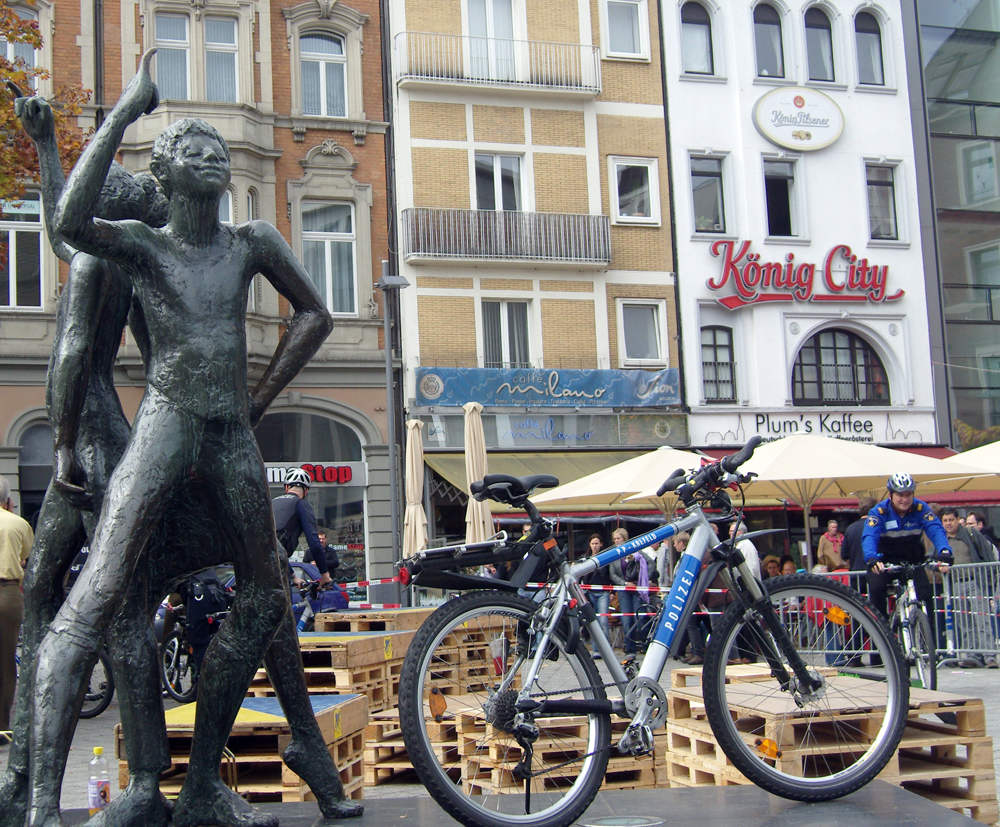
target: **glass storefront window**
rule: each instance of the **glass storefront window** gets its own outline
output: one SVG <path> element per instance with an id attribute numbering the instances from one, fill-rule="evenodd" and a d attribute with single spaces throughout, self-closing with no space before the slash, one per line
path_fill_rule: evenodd
<path id="1" fill-rule="evenodd" d="M 264 459 L 268 465 L 301 466 L 308 464 L 325 468 L 363 460 L 361 440 L 349 426 L 330 418 L 306 413 L 280 412 L 266 415 L 258 426 L 255 433 Z M 364 476 L 359 474 L 345 484 L 317 482 L 309 489 L 308 500 L 313 506 L 319 526 L 327 528 L 327 543 L 334 545 L 342 566 L 333 576 L 337 582 L 367 580 L 368 563 L 367 559 L 364 492 Z M 279 477 L 271 476 L 270 492 L 272 499 L 285 492 Z M 304 551 L 307 545 L 303 536 L 298 547 Z"/>

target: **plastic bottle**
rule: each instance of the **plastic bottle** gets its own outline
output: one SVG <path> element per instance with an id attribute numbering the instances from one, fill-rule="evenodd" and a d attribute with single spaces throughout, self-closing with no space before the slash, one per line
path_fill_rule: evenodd
<path id="1" fill-rule="evenodd" d="M 103 747 L 93 747 L 94 758 L 90 761 L 90 772 L 88 786 L 89 814 L 93 816 L 110 803 L 110 778 L 108 760 L 103 756 Z"/>

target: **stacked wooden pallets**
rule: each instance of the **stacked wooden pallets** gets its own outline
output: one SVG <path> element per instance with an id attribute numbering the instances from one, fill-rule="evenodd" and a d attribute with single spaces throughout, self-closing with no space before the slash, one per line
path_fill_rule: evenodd
<path id="1" fill-rule="evenodd" d="M 291 731 L 275 698 L 251 698 L 244 701 L 227 743 L 227 755 L 221 768 L 222 779 L 251 802 L 289 802 L 315 800 L 307 785 L 282 762 L 282 753 L 291 741 Z M 344 694 L 333 696 L 312 696 L 310 700 L 322 734 L 340 774 L 346 797 L 354 799 L 363 799 L 364 771 L 364 733 L 367 721 L 367 701 L 362 695 Z M 166 715 L 171 767 L 161 775 L 160 789 L 167 797 L 176 797 L 182 786 L 188 768 L 197 703 L 168 710 Z M 119 724 L 116 728 L 116 755 L 119 760 L 119 785 L 124 790 L 129 778 L 124 742 Z"/>
<path id="2" fill-rule="evenodd" d="M 364 632 L 409 631 L 418 629 L 433 612 L 435 608 L 408 608 L 404 609 L 354 612 L 320 613 L 315 616 L 315 632 Z"/>
<path id="3" fill-rule="evenodd" d="M 368 698 L 370 711 L 379 711 L 395 707 L 398 702 L 398 682 L 407 649 L 414 636 L 415 631 L 391 631 L 387 632 L 324 632 L 300 633 L 299 638 L 307 687 L 311 694 L 362 694 Z M 271 697 L 275 694 L 264 670 L 259 669 L 247 691 L 250 697 Z"/>
<path id="4" fill-rule="evenodd" d="M 985 732 L 985 710 L 982 700 L 946 693 L 911 688 L 909 719 L 898 749 L 879 777 L 989 825 L 998 821 L 998 810 L 992 740 Z M 656 737 L 657 786 L 725 786 L 751 783 L 732 764 L 719 746 L 707 720 L 701 695 L 701 669 L 681 669 L 672 671 L 672 688 L 668 696 L 670 710 L 665 735 Z M 786 727 L 781 743 L 783 768 L 795 775 L 801 756 L 795 749 L 795 727 Z M 752 683 L 770 676 L 759 665 L 727 667 L 727 678 L 732 681 Z M 851 715 L 853 710 L 844 708 L 840 714 Z M 858 692 L 863 692 L 865 683 L 859 681 Z"/>

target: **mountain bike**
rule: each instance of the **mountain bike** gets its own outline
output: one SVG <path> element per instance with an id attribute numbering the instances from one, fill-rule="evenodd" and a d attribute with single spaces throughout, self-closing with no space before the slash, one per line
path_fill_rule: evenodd
<path id="1" fill-rule="evenodd" d="M 933 690 L 937 689 L 937 661 L 936 642 L 931 623 L 917 594 L 913 576 L 914 572 L 923 569 L 937 569 L 938 563 L 929 561 L 916 565 L 907 563 L 886 565 L 884 571 L 891 577 L 896 578 L 896 591 L 895 606 L 890 618 L 890 626 L 902 646 L 903 655 L 908 666 L 915 666 L 917 674 L 923 688 Z"/>
<path id="2" fill-rule="evenodd" d="M 671 523 L 573 564 L 553 538 L 553 523 L 543 519 L 528 497 L 535 489 L 558 485 L 555 477 L 490 475 L 470 487 L 477 500 L 492 499 L 527 511 L 532 527 L 524 541 L 510 541 L 503 532 L 487 542 L 425 550 L 399 563 L 400 582 L 468 592 L 445 603 L 423 624 L 410 645 L 401 675 L 399 705 L 402 732 L 412 764 L 429 792 L 450 815 L 469 827 L 566 827 L 580 816 L 597 796 L 612 754 L 637 757 L 653 751 L 653 734 L 668 718 L 668 697 L 659 680 L 668 659 L 677 657 L 683 630 L 709 584 L 719 575 L 733 601 L 712 632 L 702 675 L 703 710 L 692 702 L 691 725 L 707 727 L 736 767 L 761 788 L 796 801 L 822 801 L 846 795 L 872 780 L 892 757 L 907 719 L 909 685 L 902 656 L 887 624 L 863 597 L 842 583 L 802 573 L 759 582 L 734 545 L 717 539 L 711 524 L 740 517 L 725 489 L 748 482 L 751 476 L 736 473 L 761 440 L 755 438 L 736 454 L 687 474 L 678 469 L 659 490 L 676 492 L 685 512 Z M 692 532 L 670 590 L 652 624 L 647 650 L 633 675 L 618 660 L 580 583 L 588 574 L 682 531 Z M 507 582 L 475 574 L 486 563 L 508 563 L 515 572 Z M 727 666 L 738 645 L 752 648 L 758 666 Z M 844 651 L 856 637 L 828 634 L 825 629 L 860 631 L 869 648 Z M 603 660 L 600 668 L 579 638 L 584 624 Z M 870 657 L 869 665 L 842 672 L 833 661 Z M 806 613 L 815 633 L 788 632 Z M 624 722 L 613 731 L 612 718 Z"/>
<path id="3" fill-rule="evenodd" d="M 94 666 L 88 681 L 84 701 L 79 714 L 79 718 L 93 718 L 99 715 L 107 709 L 113 698 L 115 690 L 115 685 L 112 674 L 110 660 L 103 646 L 99 652 L 98 659 Z"/>

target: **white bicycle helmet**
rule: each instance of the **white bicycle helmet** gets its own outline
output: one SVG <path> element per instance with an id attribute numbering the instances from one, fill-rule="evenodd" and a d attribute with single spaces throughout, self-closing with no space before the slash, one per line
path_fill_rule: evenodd
<path id="1" fill-rule="evenodd" d="M 310 488 L 311 481 L 308 473 L 301 468 L 297 467 L 293 467 L 286 470 L 284 482 L 285 486 L 291 486 L 296 485 L 301 486 L 306 489 Z"/>
<path id="2" fill-rule="evenodd" d="M 908 473 L 903 472 L 896 472 L 887 480 L 887 487 L 890 492 L 897 493 L 914 492 L 916 487 L 916 483 Z"/>

